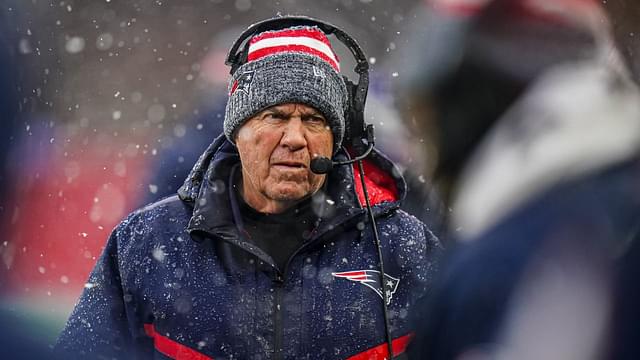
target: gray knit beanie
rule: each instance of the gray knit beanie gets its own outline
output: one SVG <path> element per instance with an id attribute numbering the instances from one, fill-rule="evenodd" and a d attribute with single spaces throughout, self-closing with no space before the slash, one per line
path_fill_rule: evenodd
<path id="1" fill-rule="evenodd" d="M 248 61 L 238 68 L 229 81 L 229 99 L 225 110 L 224 131 L 228 140 L 235 144 L 234 137 L 236 132 L 246 120 L 268 107 L 286 103 L 302 103 L 315 108 L 325 116 L 333 133 L 334 152 L 340 148 L 345 130 L 345 114 L 348 104 L 347 88 L 339 73 L 339 62 L 325 34 L 318 27 L 298 26 L 281 30 L 264 32 L 254 36 L 249 41 Z"/>

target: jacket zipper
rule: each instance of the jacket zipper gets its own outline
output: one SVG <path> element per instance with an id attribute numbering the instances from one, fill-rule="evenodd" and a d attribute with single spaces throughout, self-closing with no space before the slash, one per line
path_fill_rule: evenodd
<path id="1" fill-rule="evenodd" d="M 291 261 L 294 257 L 306 247 L 322 238 L 327 233 L 323 233 L 310 240 L 310 241 L 297 248 L 289 258 L 286 263 L 282 273 L 276 267 L 276 276 L 273 281 L 275 293 L 274 312 L 274 359 L 279 360 L 283 359 L 283 339 L 284 335 L 283 322 L 283 316 L 284 310 L 282 304 L 282 300 L 284 289 L 285 279 L 283 274 L 286 274 Z M 361 215 L 362 214 L 354 214 L 348 218 L 347 221 L 354 217 Z M 389 210 L 377 215 L 379 216 L 383 215 L 392 210 L 391 208 Z"/>
<path id="2" fill-rule="evenodd" d="M 274 312 L 274 354 L 273 359 L 278 360 L 283 359 L 283 339 L 284 335 L 283 326 L 283 314 L 284 310 L 282 304 L 282 300 L 284 289 L 285 279 L 283 273 L 285 274 L 290 264 L 290 261 L 300 252 L 308 246 L 318 241 L 326 235 L 326 231 L 317 235 L 308 242 L 297 248 L 287 261 L 282 274 L 275 264 L 270 264 L 273 268 L 275 270 L 276 276 L 273 283 L 275 293 Z M 227 239 L 222 238 L 222 240 L 237 246 L 261 259 L 261 257 L 253 252 L 243 248 L 242 246 Z M 376 218 L 382 216 L 395 209 L 395 206 L 377 214 Z M 347 217 L 344 221 L 349 221 L 358 216 L 362 215 L 362 213 L 354 213 Z M 216 235 L 209 231 L 205 231 L 212 236 Z"/>
<path id="3" fill-rule="evenodd" d="M 281 274 L 280 270 L 274 267 L 275 271 L 275 278 L 273 281 L 275 294 L 274 311 L 274 359 L 279 360 L 283 359 L 283 340 L 284 336 L 283 317 L 284 310 L 282 305 L 282 299 L 284 290 L 285 278 L 283 274 L 286 274 L 291 261 L 298 253 L 309 245 L 319 240 L 324 234 L 311 239 L 310 241 L 297 248 L 289 258 L 285 264 L 285 266 Z"/>
<path id="4" fill-rule="evenodd" d="M 279 360 L 283 358 L 283 315 L 282 300 L 284 288 L 284 277 L 277 271 L 276 277 L 273 282 L 275 291 L 274 314 L 274 359 Z"/>

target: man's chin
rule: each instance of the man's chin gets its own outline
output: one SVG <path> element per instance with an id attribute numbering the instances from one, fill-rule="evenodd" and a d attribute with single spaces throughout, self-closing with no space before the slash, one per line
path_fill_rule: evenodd
<path id="1" fill-rule="evenodd" d="M 293 202 L 300 201 L 312 194 L 306 189 L 294 186 L 292 187 L 287 186 L 283 186 L 271 192 L 270 196 L 273 200 L 282 201 Z"/>

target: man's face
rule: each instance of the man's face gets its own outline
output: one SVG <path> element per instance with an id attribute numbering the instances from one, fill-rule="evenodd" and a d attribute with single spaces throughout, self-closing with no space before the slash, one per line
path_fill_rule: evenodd
<path id="1" fill-rule="evenodd" d="M 236 143 L 241 159 L 243 180 L 242 193 L 244 200 L 256 210 L 267 213 L 277 213 L 285 210 L 304 198 L 316 192 L 323 184 L 326 175 L 317 175 L 310 170 L 310 161 L 317 156 L 332 157 L 333 135 L 324 116 L 314 108 L 301 104 L 288 103 L 271 107 L 259 113 L 244 123 L 236 135 Z"/>

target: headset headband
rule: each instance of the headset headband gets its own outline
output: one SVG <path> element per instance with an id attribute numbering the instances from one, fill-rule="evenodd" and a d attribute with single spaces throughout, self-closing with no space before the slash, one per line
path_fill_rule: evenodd
<path id="1" fill-rule="evenodd" d="M 229 51 L 225 64 L 231 67 L 230 73 L 233 75 L 240 66 L 247 62 L 248 50 L 248 39 L 264 31 L 279 30 L 296 26 L 315 26 L 319 28 L 327 35 L 333 35 L 350 50 L 356 62 L 354 70 L 359 77 L 356 85 L 345 77 L 350 99 L 349 112 L 347 116 L 349 124 L 345 135 L 347 139 L 355 140 L 354 138 L 364 134 L 364 110 L 368 88 L 369 78 L 369 63 L 363 51 L 355 39 L 339 28 L 326 22 L 304 16 L 287 16 L 264 20 L 252 25 L 240 35 Z M 243 44 L 246 45 L 240 49 Z"/>

